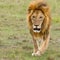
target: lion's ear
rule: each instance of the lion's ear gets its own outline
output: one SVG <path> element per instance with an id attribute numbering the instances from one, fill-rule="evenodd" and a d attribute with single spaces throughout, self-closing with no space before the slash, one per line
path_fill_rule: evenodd
<path id="1" fill-rule="evenodd" d="M 28 9 L 28 15 L 31 11 L 30 6 Z"/>
<path id="2" fill-rule="evenodd" d="M 42 4 L 41 9 L 44 13 L 49 14 L 49 10 L 50 10 L 48 5 L 46 4 Z"/>
<path id="3" fill-rule="evenodd" d="M 28 14 L 30 14 L 32 9 L 32 7 L 33 6 L 29 5 L 28 10 Z"/>
<path id="4" fill-rule="evenodd" d="M 32 2 L 32 4 L 31 2 L 28 8 L 28 13 L 31 13 L 31 11 L 35 10 L 36 6 L 36 2 Z"/>

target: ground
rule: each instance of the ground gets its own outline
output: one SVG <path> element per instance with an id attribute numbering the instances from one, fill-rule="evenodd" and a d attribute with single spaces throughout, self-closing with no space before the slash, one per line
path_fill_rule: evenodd
<path id="1" fill-rule="evenodd" d="M 30 34 L 29 35 L 29 31 L 27 27 L 26 17 L 27 13 L 27 9 L 29 4 L 29 2 L 32 2 L 28 0 L 0 0 L 0 60 L 60 60 L 60 16 L 59 18 L 60 14 L 60 9 L 59 11 L 60 5 L 60 1 L 58 0 L 52 1 L 54 0 L 48 0 L 48 2 L 51 8 L 51 18 L 52 16 L 51 28 L 50 32 L 51 36 L 49 46 L 46 52 L 40 57 L 32 57 L 31 55 L 33 48 L 32 38 Z"/>

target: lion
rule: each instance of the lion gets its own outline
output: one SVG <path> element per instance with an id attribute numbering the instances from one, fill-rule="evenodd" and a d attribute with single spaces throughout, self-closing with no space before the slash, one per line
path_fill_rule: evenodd
<path id="1" fill-rule="evenodd" d="M 27 18 L 27 22 L 29 30 L 33 40 L 34 49 L 33 50 L 32 56 L 41 56 L 43 53 L 44 55 L 44 53 L 46 50 L 48 46 L 50 38 L 50 32 L 49 34 L 50 30 L 51 20 L 50 13 L 50 9 L 47 3 L 42 0 L 38 0 L 40 1 L 35 1 L 31 2 L 28 8 Z"/>

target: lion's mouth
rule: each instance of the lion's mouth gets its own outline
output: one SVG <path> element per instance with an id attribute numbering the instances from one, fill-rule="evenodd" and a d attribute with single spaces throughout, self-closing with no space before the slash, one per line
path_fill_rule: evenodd
<path id="1" fill-rule="evenodd" d="M 40 31 L 40 28 L 34 28 L 34 30 L 36 30 Z"/>
<path id="2" fill-rule="evenodd" d="M 34 28 L 33 31 L 36 32 L 40 32 L 41 30 L 41 28 Z"/>

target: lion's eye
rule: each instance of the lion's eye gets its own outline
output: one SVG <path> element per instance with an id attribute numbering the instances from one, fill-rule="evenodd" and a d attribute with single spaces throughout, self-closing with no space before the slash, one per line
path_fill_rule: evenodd
<path id="1" fill-rule="evenodd" d="M 40 16 L 39 19 L 40 17 L 40 19 L 44 17 Z"/>
<path id="2" fill-rule="evenodd" d="M 35 16 L 33 16 L 31 17 L 35 19 Z"/>

